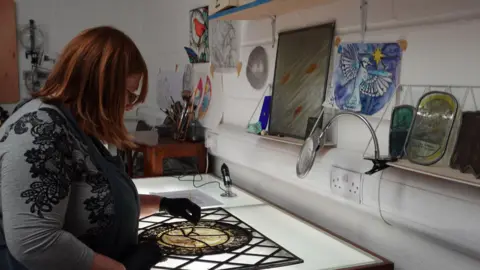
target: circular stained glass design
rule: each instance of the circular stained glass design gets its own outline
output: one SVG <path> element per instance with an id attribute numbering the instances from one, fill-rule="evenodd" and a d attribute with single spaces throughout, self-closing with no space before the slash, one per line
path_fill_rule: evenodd
<path id="1" fill-rule="evenodd" d="M 200 221 L 197 225 L 187 222 L 166 223 L 152 228 L 145 231 L 139 236 L 141 241 L 146 240 L 154 240 L 163 249 L 165 253 L 175 255 L 184 255 L 191 256 L 219 254 L 238 249 L 246 245 L 251 241 L 252 237 L 251 233 L 245 229 L 231 224 L 214 221 Z"/>

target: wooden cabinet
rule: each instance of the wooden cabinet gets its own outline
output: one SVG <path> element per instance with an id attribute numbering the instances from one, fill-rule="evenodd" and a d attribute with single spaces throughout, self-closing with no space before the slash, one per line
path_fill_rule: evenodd
<path id="1" fill-rule="evenodd" d="M 144 157 L 144 166 L 143 177 L 155 177 L 164 175 L 164 160 L 168 158 L 174 158 L 193 157 L 196 161 L 196 165 L 199 173 L 206 173 L 206 166 L 207 150 L 203 142 L 181 142 L 171 139 L 161 138 L 158 144 L 154 146 L 141 145 L 136 149 L 126 151 L 128 168 L 128 172 L 130 176 L 134 176 L 133 171 L 133 151 L 142 152 Z"/>
<path id="2" fill-rule="evenodd" d="M 0 103 L 14 103 L 18 102 L 20 98 L 19 85 L 19 76 L 18 68 L 17 47 L 16 21 L 15 10 L 15 4 L 14 0 L 0 0 Z"/>

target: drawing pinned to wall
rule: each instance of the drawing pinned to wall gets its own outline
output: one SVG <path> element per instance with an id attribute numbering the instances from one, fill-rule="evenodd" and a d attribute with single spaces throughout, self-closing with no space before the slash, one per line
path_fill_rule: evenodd
<path id="1" fill-rule="evenodd" d="M 373 115 L 383 109 L 385 105 L 389 103 L 394 94 L 398 84 L 399 80 L 400 67 L 402 54 L 402 47 L 397 43 L 343 43 L 338 46 L 337 57 L 334 71 L 330 96 L 327 100 L 325 106 L 333 107 L 338 109 L 359 112 L 366 115 Z"/>
<path id="2" fill-rule="evenodd" d="M 160 108 L 164 109 L 169 107 L 173 100 L 178 101 L 182 100 L 183 80 L 183 74 L 180 72 L 176 72 L 173 70 L 160 70 L 157 76 L 157 104 Z"/>
<path id="3" fill-rule="evenodd" d="M 190 28 L 190 47 L 185 47 L 190 63 L 206 63 L 210 61 L 209 41 L 208 26 L 208 6 L 204 6 L 190 11 L 190 22 L 189 20 Z"/>
<path id="4" fill-rule="evenodd" d="M 253 88 L 258 90 L 264 87 L 268 77 L 268 61 L 267 54 L 264 48 L 260 46 L 256 46 L 252 51 L 249 56 L 246 71 L 246 75 L 248 80 L 250 84 Z"/>
<path id="5" fill-rule="evenodd" d="M 183 75 L 183 81 L 182 90 L 193 90 L 193 77 L 194 73 L 193 68 L 191 64 L 186 64 L 185 67 Z"/>
<path id="6" fill-rule="evenodd" d="M 236 21 L 215 20 L 210 22 L 209 28 L 211 37 L 211 62 L 219 72 L 235 72 L 236 63 L 239 61 L 240 38 L 238 35 L 240 32 L 238 28 L 240 22 Z"/>
<path id="7" fill-rule="evenodd" d="M 199 114 L 199 119 L 203 119 L 208 111 L 208 107 L 209 108 L 212 96 L 212 87 L 210 78 L 207 75 L 205 84 L 204 86 L 203 97 L 202 101 L 200 105 Z"/>

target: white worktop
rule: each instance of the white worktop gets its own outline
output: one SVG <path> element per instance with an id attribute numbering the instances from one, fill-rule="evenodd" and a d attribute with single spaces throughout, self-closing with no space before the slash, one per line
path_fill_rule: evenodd
<path id="1" fill-rule="evenodd" d="M 332 269 L 341 269 L 356 266 L 380 263 L 381 261 L 367 253 L 318 228 L 312 226 L 295 217 L 272 206 L 237 188 L 233 189 L 238 196 L 234 198 L 225 198 L 220 196 L 221 192 L 216 184 L 202 187 L 201 191 L 224 203 L 222 207 L 260 232 L 305 261 L 301 264 L 277 268 L 283 270 L 309 270 Z M 162 192 L 177 191 L 194 188 L 191 182 L 181 182 L 171 177 L 135 179 L 134 181 L 140 194 L 148 194 L 154 192 Z M 205 175 L 203 182 L 218 180 L 217 178 L 210 176 L 206 179 Z"/>
<path id="2" fill-rule="evenodd" d="M 133 180 L 140 194 L 147 194 L 161 192 L 170 192 L 186 190 L 196 189 L 193 185 L 192 181 L 186 181 L 193 179 L 193 176 L 186 176 L 179 181 L 176 177 L 163 177 L 149 178 L 135 179 Z M 219 189 L 219 184 L 209 184 L 198 188 L 204 193 L 225 205 L 220 206 L 227 209 L 234 207 L 266 204 L 262 201 L 237 188 L 233 187 L 232 191 L 238 195 L 232 198 L 225 198 L 220 195 L 224 192 Z M 213 176 L 207 175 L 202 175 L 203 180 L 200 181 L 200 177 L 198 175 L 195 182 L 197 186 L 213 181 L 219 182 L 219 179 Z"/>

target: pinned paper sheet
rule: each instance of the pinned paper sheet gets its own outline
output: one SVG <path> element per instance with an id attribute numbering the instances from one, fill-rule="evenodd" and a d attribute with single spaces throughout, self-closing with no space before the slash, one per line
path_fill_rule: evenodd
<path id="1" fill-rule="evenodd" d="M 335 39 L 335 47 L 338 47 L 341 42 L 341 38 L 337 36 Z"/>
<path id="2" fill-rule="evenodd" d="M 236 66 L 237 72 L 237 77 L 239 77 L 242 69 L 243 64 L 241 63 L 243 62 L 238 62 Z"/>
<path id="3" fill-rule="evenodd" d="M 170 107 L 172 99 L 176 101 L 182 101 L 182 95 L 181 95 L 183 88 L 183 74 L 180 72 L 176 72 L 173 70 L 161 70 L 157 76 L 156 81 L 156 88 L 157 104 L 160 108 L 165 109 Z"/>
<path id="4" fill-rule="evenodd" d="M 408 42 L 404 39 L 400 40 L 397 41 L 399 45 L 402 50 L 402 51 L 406 51 L 406 50 L 408 46 Z"/>
<path id="5" fill-rule="evenodd" d="M 212 78 L 214 78 L 215 66 L 213 63 L 210 65 L 210 74 Z"/>

